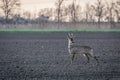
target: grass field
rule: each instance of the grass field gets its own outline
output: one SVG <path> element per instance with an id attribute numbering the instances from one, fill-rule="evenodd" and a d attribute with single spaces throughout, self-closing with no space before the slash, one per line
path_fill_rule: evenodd
<path id="1" fill-rule="evenodd" d="M 32 29 L 34 30 L 24 29 L 19 30 L 13 29 L 1 29 L 0 32 L 120 32 L 120 30 L 118 29 L 104 30 L 38 30 L 40 29 L 36 30 Z"/>
<path id="2" fill-rule="evenodd" d="M 93 31 L 43 31 L 31 31 L 27 30 L 23 31 L 18 31 L 14 30 L 8 31 L 2 31 L 1 29 L 0 34 L 0 80 L 119 80 L 120 78 L 120 35 L 119 31 L 108 31 L 110 32 L 104 31 L 97 31 L 99 32 Z M 90 63 L 86 64 L 83 63 L 87 60 L 82 56 L 76 56 L 74 61 L 73 64 L 70 64 L 70 57 L 68 53 L 67 46 L 67 35 L 69 32 L 73 32 L 76 44 L 83 45 L 91 46 L 94 50 L 95 55 L 97 56 L 100 62 L 99 66 L 94 59 L 90 59 Z"/>

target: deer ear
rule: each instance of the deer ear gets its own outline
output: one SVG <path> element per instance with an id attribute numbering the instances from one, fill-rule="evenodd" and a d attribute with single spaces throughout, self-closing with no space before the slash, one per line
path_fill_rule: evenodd
<path id="1" fill-rule="evenodd" d="M 71 34 L 69 32 L 68 34 L 68 38 L 71 38 Z"/>

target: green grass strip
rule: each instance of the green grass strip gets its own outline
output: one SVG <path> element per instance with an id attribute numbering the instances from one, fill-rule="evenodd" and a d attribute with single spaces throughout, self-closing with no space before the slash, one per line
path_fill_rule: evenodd
<path id="1" fill-rule="evenodd" d="M 0 30 L 0 32 L 120 32 L 120 29 L 116 30 L 118 29 L 105 30 L 38 30 L 40 29 L 36 30 L 31 30 L 27 29 L 23 30 L 9 29 L 5 30 Z"/>

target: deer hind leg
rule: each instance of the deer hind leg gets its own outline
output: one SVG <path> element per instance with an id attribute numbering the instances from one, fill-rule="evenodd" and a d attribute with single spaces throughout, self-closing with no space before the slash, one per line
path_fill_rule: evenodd
<path id="1" fill-rule="evenodd" d="M 97 57 L 93 55 L 89 54 L 89 55 L 95 59 L 98 64 L 99 62 L 99 61 Z"/>
<path id="2" fill-rule="evenodd" d="M 92 57 L 97 61 L 98 64 L 99 62 L 96 56 Z"/>
<path id="3" fill-rule="evenodd" d="M 88 55 L 89 54 L 85 53 L 82 55 L 87 58 L 87 63 L 89 63 L 89 59 L 90 60 Z"/>

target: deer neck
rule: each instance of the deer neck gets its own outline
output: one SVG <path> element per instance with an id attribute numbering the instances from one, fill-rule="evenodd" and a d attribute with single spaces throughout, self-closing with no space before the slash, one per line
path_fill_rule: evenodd
<path id="1" fill-rule="evenodd" d="M 72 48 L 70 47 L 75 43 L 69 43 L 68 41 L 68 49 Z"/>
<path id="2" fill-rule="evenodd" d="M 71 48 L 73 44 L 74 43 L 68 43 L 68 51 L 70 55 L 71 53 Z"/>

